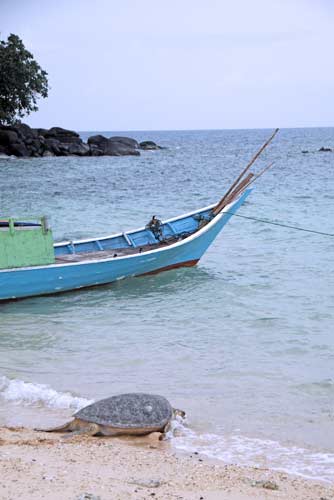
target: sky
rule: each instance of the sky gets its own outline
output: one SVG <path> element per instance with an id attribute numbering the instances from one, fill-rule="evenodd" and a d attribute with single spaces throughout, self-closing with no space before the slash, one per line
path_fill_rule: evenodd
<path id="1" fill-rule="evenodd" d="M 23 121 L 34 127 L 60 126 L 77 130 L 104 131 L 257 128 L 334 126 L 334 71 L 333 58 L 334 36 L 334 0 L 86 0 L 0 0 L 0 38 L 5 39 L 11 32 L 20 36 L 48 75 L 50 88 L 48 98 L 39 102 L 39 110 Z"/>

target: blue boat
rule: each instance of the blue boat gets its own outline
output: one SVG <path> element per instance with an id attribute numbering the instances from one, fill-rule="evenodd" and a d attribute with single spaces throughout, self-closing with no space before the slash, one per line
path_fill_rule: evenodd
<path id="1" fill-rule="evenodd" d="M 99 238 L 74 241 L 67 241 L 53 244 L 54 258 L 53 262 L 40 265 L 29 265 L 17 267 L 15 263 L 11 268 L 0 269 L 0 300 L 6 300 L 57 293 L 111 283 L 129 277 L 147 275 L 180 267 L 196 265 L 207 249 L 225 225 L 250 194 L 251 189 L 247 189 L 235 200 L 227 205 L 215 216 L 213 212 L 216 205 L 211 206 L 161 222 L 154 219 L 145 227 L 136 230 Z M 10 232 L 10 226 L 14 226 L 13 237 L 29 232 L 30 237 L 38 232 L 43 234 L 43 223 L 29 226 L 28 223 L 17 225 L 8 218 L 8 225 L 1 227 L 2 231 Z M 44 234 L 49 235 L 50 229 L 44 227 Z"/>
<path id="2" fill-rule="evenodd" d="M 33 222 L 4 217 L 0 222 L 0 301 L 57 293 L 110 283 L 130 277 L 147 275 L 180 267 L 195 266 L 219 233 L 244 202 L 251 192 L 250 185 L 272 165 L 268 166 L 256 175 L 247 172 L 264 149 L 277 133 L 278 128 L 260 149 L 230 187 L 218 203 L 162 222 L 154 216 L 145 227 L 135 230 L 104 237 L 83 240 L 54 243 L 51 230 L 45 217 Z"/>

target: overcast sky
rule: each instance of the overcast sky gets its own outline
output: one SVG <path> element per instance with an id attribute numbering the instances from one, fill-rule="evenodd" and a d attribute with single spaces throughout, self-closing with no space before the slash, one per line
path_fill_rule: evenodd
<path id="1" fill-rule="evenodd" d="M 19 35 L 49 75 L 50 90 L 48 99 L 40 101 L 40 110 L 24 121 L 33 126 L 48 127 L 56 125 L 79 130 L 132 130 L 199 129 L 334 126 L 334 72 L 333 59 L 334 37 L 334 0 L 73 0 L 0 0 L 0 28 L 2 40 L 11 32 Z"/>

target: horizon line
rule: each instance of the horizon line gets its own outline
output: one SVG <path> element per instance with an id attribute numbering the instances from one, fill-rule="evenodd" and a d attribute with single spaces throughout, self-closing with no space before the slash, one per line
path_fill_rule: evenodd
<path id="1" fill-rule="evenodd" d="M 91 129 L 81 130 L 77 129 L 78 132 L 189 132 L 214 131 L 249 130 L 270 130 L 278 128 L 274 126 L 273 127 L 269 127 L 233 128 L 196 128 L 164 129 L 102 129 Z M 320 126 L 307 126 L 285 127 L 278 127 L 280 130 L 291 130 L 306 129 L 329 128 L 334 128 L 334 125 L 324 125 Z M 42 128 L 40 127 L 30 127 L 33 128 Z"/>

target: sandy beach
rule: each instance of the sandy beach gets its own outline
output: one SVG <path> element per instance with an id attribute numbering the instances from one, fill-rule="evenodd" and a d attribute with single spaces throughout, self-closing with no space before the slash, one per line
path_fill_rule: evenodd
<path id="1" fill-rule="evenodd" d="M 185 455 L 175 454 L 171 448 L 169 442 L 159 442 L 157 434 L 139 438 L 108 438 L 76 437 L 65 440 L 62 435 L 45 433 L 22 428 L 1 428 L 0 437 L 0 498 L 4 500 L 25 499 L 76 499 L 80 500 L 137 499 L 201 499 L 205 500 L 222 499 L 245 500 L 250 498 L 263 499 L 328 500 L 334 498 L 334 486 L 260 468 L 248 468 L 215 463 L 196 453 Z"/>

